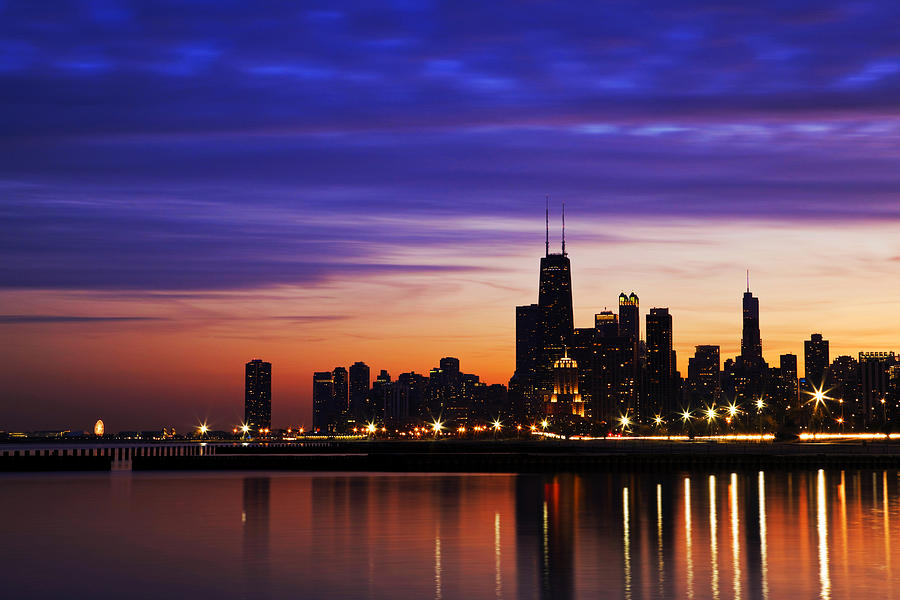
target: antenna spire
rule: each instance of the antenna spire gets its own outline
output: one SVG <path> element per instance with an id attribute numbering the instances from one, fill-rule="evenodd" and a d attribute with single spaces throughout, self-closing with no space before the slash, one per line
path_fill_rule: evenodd
<path id="1" fill-rule="evenodd" d="M 565 244 L 565 202 L 563 199 L 562 204 L 562 255 L 564 256 L 566 255 Z"/>
<path id="2" fill-rule="evenodd" d="M 545 223 L 546 232 L 545 239 L 545 255 L 549 257 L 549 195 L 546 196 Z"/>
<path id="3" fill-rule="evenodd" d="M 747 269 L 747 291 L 749 294 L 750 290 L 750 284 L 749 273 L 749 269 Z"/>

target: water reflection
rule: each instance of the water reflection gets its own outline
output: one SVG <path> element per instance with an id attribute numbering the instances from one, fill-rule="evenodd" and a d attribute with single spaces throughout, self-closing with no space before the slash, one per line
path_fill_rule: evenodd
<path id="1" fill-rule="evenodd" d="M 729 488 L 730 512 L 731 521 L 732 557 L 733 587 L 734 596 L 735 600 L 740 600 L 741 596 L 741 581 L 740 558 L 738 505 L 737 492 L 737 473 L 731 473 Z"/>
<path id="2" fill-rule="evenodd" d="M 244 477 L 242 484 L 242 563 L 245 595 L 264 598 L 268 596 L 269 564 L 270 496 L 271 479 L 267 477 Z"/>
<path id="3" fill-rule="evenodd" d="M 766 506 L 765 475 L 761 470 L 758 474 L 758 486 L 759 538 L 760 574 L 762 598 L 768 600 L 768 578 L 767 537 Z"/>
<path id="4" fill-rule="evenodd" d="M 719 579 L 718 556 L 717 531 L 716 500 L 716 477 L 710 474 L 709 479 L 709 522 L 711 581 L 711 585 L 712 599 L 717 600 L 719 597 Z"/>
<path id="5" fill-rule="evenodd" d="M 177 590 L 179 596 L 214 596 L 221 599 L 290 597 L 369 598 L 518 598 L 524 600 L 608 597 L 627 598 L 713 599 L 890 597 L 900 580 L 893 566 L 891 540 L 898 535 L 897 471 L 815 471 L 780 472 L 618 473 L 537 475 L 306 475 L 302 474 L 128 475 L 128 487 L 99 474 L 76 478 L 46 475 L 0 481 L 0 513 L 17 517 L 0 521 L 0 536 L 17 543 L 0 545 L 5 597 L 62 598 L 72 589 L 93 589 L 95 598 L 118 598 L 120 589 L 134 590 L 134 598 L 158 598 Z M 126 557 L 116 550 L 123 539 L 134 540 Z"/>
<path id="6" fill-rule="evenodd" d="M 684 480 L 684 517 L 686 568 L 686 579 L 687 597 L 692 600 L 694 598 L 693 579 L 694 579 L 693 564 L 692 532 L 691 517 L 691 501 L 690 478 L 686 477 Z"/>
<path id="7" fill-rule="evenodd" d="M 630 524 L 629 503 L 628 488 L 623 488 L 623 549 L 624 571 L 624 580 L 625 596 L 626 600 L 630 600 L 631 596 L 631 559 L 630 536 Z"/>
<path id="8" fill-rule="evenodd" d="M 823 600 L 830 600 L 831 596 L 831 584 L 829 568 L 827 516 L 826 511 L 826 501 L 825 478 L 824 472 L 821 468 L 817 474 L 817 525 L 818 541 L 819 575 L 821 587 L 820 597 Z"/>

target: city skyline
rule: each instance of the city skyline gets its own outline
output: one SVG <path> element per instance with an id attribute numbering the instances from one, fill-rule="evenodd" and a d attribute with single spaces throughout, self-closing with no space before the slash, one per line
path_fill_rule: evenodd
<path id="1" fill-rule="evenodd" d="M 716 345 L 720 346 L 723 363 L 727 357 L 741 356 L 741 324 L 737 325 L 733 337 L 726 332 L 721 332 L 717 335 L 709 335 L 704 339 L 686 341 L 679 333 L 680 320 L 677 314 L 673 314 L 673 347 L 680 356 L 677 360 L 676 369 L 686 376 L 688 369 L 688 359 L 692 356 L 694 348 L 701 345 Z M 279 397 L 275 391 L 276 398 L 273 404 L 276 426 L 311 425 L 313 421 L 311 417 L 312 405 L 312 392 L 304 393 L 303 387 L 309 388 L 308 382 L 304 385 L 296 386 L 301 388 L 295 397 L 290 390 L 286 396 Z M 792 342 L 782 339 L 780 344 L 774 348 L 769 345 L 765 330 L 766 314 L 769 302 L 767 298 L 763 298 L 763 306 L 760 319 L 765 342 L 762 349 L 763 358 L 772 365 L 777 365 L 779 356 L 786 353 L 796 354 L 798 358 L 798 370 L 801 375 L 804 371 L 804 346 L 810 334 L 829 331 L 829 327 L 822 327 L 806 334 L 804 338 Z M 239 415 L 245 409 L 237 397 L 233 407 L 228 401 L 202 413 L 197 412 L 196 422 L 219 422 L 219 428 L 228 430 L 233 426 L 245 421 Z M 404 361 L 398 358 L 391 363 L 373 358 L 367 359 L 373 369 L 384 369 L 393 372 L 416 372 L 426 374 L 434 361 L 430 357 L 414 361 Z M 833 337 L 828 338 L 828 333 L 824 334 L 831 344 L 831 356 L 848 355 L 855 358 L 859 352 L 878 351 L 895 351 L 896 345 L 887 344 L 883 347 L 854 347 Z M 591 317 L 592 323 L 599 309 L 592 310 L 579 304 L 577 291 L 579 287 L 578 283 L 573 283 L 575 327 L 592 324 L 580 322 L 579 316 L 587 312 L 593 313 Z M 510 376 L 504 378 L 502 373 L 494 380 L 496 369 L 491 369 L 492 363 L 487 366 L 477 365 L 476 371 L 483 376 L 481 380 L 489 384 L 496 383 L 506 384 Z M 75 318 L 68 323 L 64 318 L 57 320 L 38 317 L 32 320 L 24 319 L 20 320 L 22 325 L 33 325 L 46 321 L 57 324 L 77 325 L 81 322 Z M 500 357 L 499 364 L 512 363 L 509 374 L 514 371 L 515 354 L 514 349 L 514 335 L 513 340 L 499 345 L 510 347 L 509 357 Z M 642 300 L 643 306 L 638 314 L 642 339 L 646 339 L 646 332 L 643 323 L 644 319 L 656 306 L 651 307 Z M 363 359 L 351 350 L 346 352 L 347 359 L 337 360 L 334 364 L 349 364 L 353 358 Z M 579 257 L 575 254 L 572 258 L 573 279 L 577 278 Z M 724 318 L 723 321 L 734 320 L 741 321 L 740 307 L 736 306 L 734 310 L 736 316 L 732 319 Z M 440 352 L 440 341 L 432 343 L 437 352 L 436 356 L 451 354 L 450 352 Z M 319 319 L 292 318 L 288 317 L 286 321 L 302 322 L 307 321 L 315 322 Z M 140 428 L 141 424 L 131 422 L 119 429 Z M 148 425 L 175 424 L 173 418 L 161 423 L 152 423 Z M 287 379 L 293 383 L 292 373 L 288 367 L 285 374 Z M 192 423 L 183 422 L 177 424 L 183 428 L 190 427 Z M 698 307 L 685 307 L 689 315 Z M 95 326 L 95 321 L 87 318 L 84 323 Z M 509 331 L 514 334 L 515 324 L 513 318 Z M 614 306 L 611 301 L 609 306 L 603 305 L 601 310 L 607 310 Z M 51 425 L 70 426 L 71 423 L 51 423 Z M 465 357 L 471 355 L 465 351 L 455 353 Z M 95 413 L 84 413 L 86 419 L 91 419 Z M 233 418 L 221 417 L 232 413 L 239 416 Z M 322 366 L 315 362 L 310 362 L 317 369 Z M 229 390 L 227 395 L 236 396 L 233 390 Z M 7 324 L 14 324 L 14 319 L 7 319 Z M 273 387 L 278 390 L 276 375 Z M 573 224 L 570 216 L 569 227 L 571 232 Z M 283 418 L 284 415 L 294 415 L 294 418 Z M 33 427 L 52 430 L 52 427 Z M 470 365 L 471 359 L 463 358 Z M 712 340 L 722 340 L 726 341 L 717 343 Z M 330 323 L 333 319 L 322 319 Z M 659 308 L 671 308 L 668 306 L 659 306 Z M 569 248 L 572 247 L 570 234 Z M 752 282 L 755 286 L 756 280 L 755 276 Z M 566 256 L 572 256 L 567 250 Z M 563 256 L 560 252 L 554 256 Z M 429 340 L 422 340 L 427 345 Z M 121 321 L 113 320 L 113 324 Z"/>
<path id="2" fill-rule="evenodd" d="M 236 424 L 242 417 L 241 365 L 257 355 L 273 363 L 273 422 L 296 424 L 310 419 L 312 372 L 359 360 L 394 373 L 426 370 L 440 356 L 456 356 L 489 383 L 506 383 L 514 367 L 512 306 L 535 301 L 533 261 L 542 254 L 544 194 L 568 205 L 567 249 L 572 259 L 574 325 L 587 328 L 604 308 L 615 310 L 618 293 L 636 291 L 644 308 L 668 307 L 674 321 L 673 342 L 682 374 L 695 345 L 720 345 L 722 357 L 736 356 L 741 342 L 740 294 L 749 267 L 754 295 L 760 299 L 763 358 L 774 366 L 782 353 L 798 354 L 803 371 L 803 342 L 815 331 L 830 339 L 832 355 L 898 350 L 900 171 L 896 168 L 900 126 L 893 102 L 900 75 L 893 48 L 898 7 L 821 2 L 812 7 L 730 6 L 700 1 L 676 7 L 660 1 L 635 20 L 629 7 L 585 6 L 573 11 L 551 5 L 382 9 L 376 16 L 352 3 L 302 11 L 288 4 L 269 7 L 261 21 L 257 7 L 231 5 L 213 13 L 199 6 L 181 6 L 174 31 L 165 9 L 111 2 L 56 5 L 8 2 L 0 10 L 0 121 L 5 134 L 0 141 L 0 332 L 4 413 L 0 428 L 86 428 L 101 417 L 114 429 L 213 422 Z"/>

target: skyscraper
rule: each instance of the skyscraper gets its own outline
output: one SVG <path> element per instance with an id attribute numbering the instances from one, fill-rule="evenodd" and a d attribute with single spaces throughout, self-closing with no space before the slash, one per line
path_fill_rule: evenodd
<path id="1" fill-rule="evenodd" d="M 522 375 L 526 375 L 533 372 L 536 360 L 542 345 L 541 336 L 541 326 L 540 310 L 537 304 L 516 306 L 516 372 Z"/>
<path id="2" fill-rule="evenodd" d="M 594 341 L 591 363 L 590 396 L 592 405 L 590 409 L 593 420 L 597 425 L 605 423 L 608 428 L 612 428 L 620 416 L 633 416 L 636 405 L 638 383 L 636 377 L 637 368 L 636 361 L 636 342 L 625 336 L 597 337 Z"/>
<path id="3" fill-rule="evenodd" d="M 554 379 L 553 390 L 550 397 L 547 409 L 547 414 L 557 416 L 574 415 L 585 417 L 584 403 L 579 392 L 579 375 L 577 362 L 564 352 L 564 356 L 554 362 Z"/>
<path id="4" fill-rule="evenodd" d="M 560 253 L 551 253 L 549 237 L 549 200 L 546 215 L 545 255 L 540 261 L 538 304 L 517 307 L 516 314 L 517 348 L 517 371 L 510 382 L 512 395 L 520 397 L 524 414 L 534 416 L 535 411 L 545 407 L 552 392 L 554 362 L 563 356 L 566 349 L 571 348 L 574 334 L 574 325 L 571 274 L 571 265 L 565 249 L 565 212 L 563 207 L 562 243 Z M 528 354 L 535 358 L 532 362 Z"/>
<path id="5" fill-rule="evenodd" d="M 621 335 L 620 330 L 620 325 L 616 314 L 611 311 L 603 311 L 595 315 L 595 328 L 597 337 L 604 338 L 615 337 Z"/>
<path id="6" fill-rule="evenodd" d="M 625 337 L 629 338 L 635 342 L 640 341 L 640 325 L 639 302 L 638 296 L 632 291 L 629 297 L 623 291 L 619 297 L 619 335 Z"/>
<path id="7" fill-rule="evenodd" d="M 317 433 L 333 433 L 334 429 L 334 415 L 335 411 L 334 392 L 335 392 L 333 372 L 315 372 L 313 376 L 313 430 Z"/>
<path id="8" fill-rule="evenodd" d="M 570 339 L 574 330 L 571 272 L 571 266 L 565 248 L 565 207 L 563 203 L 561 253 L 550 253 L 549 238 L 549 199 L 548 201 L 546 224 L 545 255 L 540 261 L 539 291 L 538 304 L 542 311 L 544 326 L 544 349 L 562 349 L 570 344 Z"/>
<path id="9" fill-rule="evenodd" d="M 896 357 L 894 352 L 859 352 L 859 390 L 860 410 L 863 414 L 863 420 L 866 426 L 880 425 L 885 426 L 888 421 L 887 405 L 890 388 L 890 368 L 896 365 Z"/>
<path id="10" fill-rule="evenodd" d="M 245 364 L 245 400 L 244 423 L 250 427 L 250 432 L 258 434 L 261 429 L 271 429 L 271 363 L 265 362 L 260 359 L 254 359 Z"/>
<path id="11" fill-rule="evenodd" d="M 721 370 L 720 347 L 713 345 L 698 345 L 695 349 L 695 356 L 689 359 L 688 376 L 688 387 L 691 407 L 695 409 L 702 408 L 706 406 L 714 406 L 718 400 L 721 389 Z"/>
<path id="12" fill-rule="evenodd" d="M 368 405 L 371 379 L 369 366 L 364 363 L 359 361 L 350 366 L 349 371 L 349 403 L 350 413 L 356 423 L 363 423 L 372 419 L 375 415 Z"/>
<path id="13" fill-rule="evenodd" d="M 541 259 L 538 305 L 541 309 L 544 323 L 544 348 L 561 350 L 571 344 L 571 337 L 574 330 L 573 305 L 571 283 L 570 261 L 566 254 L 548 254 Z"/>
<path id="14" fill-rule="evenodd" d="M 672 332 L 672 318 L 667 308 L 651 308 L 646 318 L 646 327 L 648 362 L 648 384 L 646 401 L 641 408 L 641 417 L 647 419 L 657 414 L 665 414 L 675 411 L 673 394 L 675 385 L 674 379 L 675 373 Z"/>
<path id="15" fill-rule="evenodd" d="M 759 300 L 751 294 L 749 287 L 743 296 L 743 327 L 741 343 L 741 357 L 744 367 L 754 368 L 762 364 L 762 344 L 760 331 L 759 310 Z"/>
<path id="16" fill-rule="evenodd" d="M 805 367 L 805 377 L 808 387 L 815 389 L 820 389 L 825 387 L 827 371 L 830 363 L 829 358 L 829 344 L 828 340 L 824 340 L 822 334 L 818 333 L 812 333 L 810 340 L 804 341 Z M 805 391 L 812 391 L 810 388 Z"/>
<path id="17" fill-rule="evenodd" d="M 349 391 L 348 372 L 345 367 L 339 366 L 332 371 L 334 384 L 334 394 L 335 410 L 342 415 L 347 415 L 349 403 Z"/>

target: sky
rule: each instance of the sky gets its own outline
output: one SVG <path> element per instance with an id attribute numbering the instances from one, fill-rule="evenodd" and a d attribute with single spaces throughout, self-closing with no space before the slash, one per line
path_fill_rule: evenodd
<path id="1" fill-rule="evenodd" d="M 643 311 L 665 305 L 673 315 L 678 367 L 684 373 L 695 344 L 720 344 L 724 358 L 738 354 L 746 268 L 760 303 L 764 356 L 773 364 L 785 351 L 801 355 L 812 331 L 831 341 L 831 355 L 900 349 L 900 37 L 900 4 L 889 2 L 457 2 L 44 1 L 0 0 L 0 396 L 0 430 L 88 428 L 101 417 L 110 431 L 192 426 L 201 420 L 228 430 L 243 417 L 243 363 L 255 357 L 273 362 L 273 426 L 310 424 L 312 372 L 363 360 L 376 372 L 426 372 L 444 356 L 458 356 L 463 370 L 505 384 L 514 370 L 514 305 L 535 302 L 544 234 L 544 197 L 550 195 L 555 244 L 561 201 L 567 204 L 567 249 L 572 262 L 576 326 L 590 326 L 595 312 L 615 306 L 620 291 L 638 293 Z"/>

